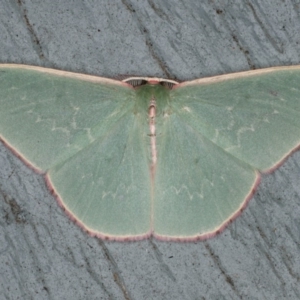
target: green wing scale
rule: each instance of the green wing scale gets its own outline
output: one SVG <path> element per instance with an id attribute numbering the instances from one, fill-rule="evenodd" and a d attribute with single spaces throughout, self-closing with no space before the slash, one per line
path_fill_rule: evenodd
<path id="1" fill-rule="evenodd" d="M 18 65 L 0 65 L 0 136 L 3 142 L 34 169 L 45 174 L 48 185 L 71 218 L 91 234 L 103 238 L 118 240 L 137 240 L 151 235 L 164 240 L 179 240 L 184 241 L 208 238 L 219 232 L 242 211 L 258 183 L 261 173 L 273 170 L 294 150 L 300 145 L 300 67 L 280 67 L 213 77 L 182 83 L 154 78 L 133 78 L 123 82 L 103 78 L 48 69 Z"/>

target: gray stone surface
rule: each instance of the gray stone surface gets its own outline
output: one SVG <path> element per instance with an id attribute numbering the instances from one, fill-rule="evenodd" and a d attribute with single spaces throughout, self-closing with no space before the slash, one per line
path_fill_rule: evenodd
<path id="1" fill-rule="evenodd" d="M 194 243 L 176 243 L 160 242 L 153 239 L 128 243 L 106 242 L 90 237 L 78 227 L 65 215 L 47 189 L 42 177 L 34 173 L 1 144 L 0 155 L 0 299 L 7 299 L 300 299 L 300 153 L 296 152 L 274 173 L 264 176 L 259 189 L 241 216 L 219 236 L 210 240 Z M 0 62 L 36 65 L 114 78 L 123 78 L 129 75 L 159 76 L 181 81 L 219 74 L 272 66 L 300 64 L 300 0 L 283 1 L 279 0 L 166 1 L 152 0 L 145 1 L 131 0 L 102 1 L 0 0 Z"/>

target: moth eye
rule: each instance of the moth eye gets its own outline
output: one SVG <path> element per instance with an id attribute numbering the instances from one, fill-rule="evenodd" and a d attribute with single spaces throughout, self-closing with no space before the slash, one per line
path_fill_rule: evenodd
<path id="1" fill-rule="evenodd" d="M 166 81 L 161 81 L 159 84 L 169 89 L 172 89 L 175 84 L 175 83 L 170 82 Z"/>
<path id="2" fill-rule="evenodd" d="M 130 79 L 132 80 L 124 81 L 129 84 L 133 87 L 137 87 L 147 84 L 147 81 L 142 79 Z"/>

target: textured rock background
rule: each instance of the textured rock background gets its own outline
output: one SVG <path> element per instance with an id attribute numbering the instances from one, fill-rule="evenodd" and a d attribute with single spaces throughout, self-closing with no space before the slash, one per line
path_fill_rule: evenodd
<path id="1" fill-rule="evenodd" d="M 106 242 L 88 236 L 65 215 L 47 189 L 43 179 L 28 168 L 0 143 L 0 299 L 300 299 L 300 152 L 296 152 L 274 173 L 264 176 L 260 187 L 244 213 L 218 237 L 203 242 L 191 243 L 170 243 L 151 240 L 128 243 Z M 208 1 L 187 0 L 183 1 L 135 0 L 98 1 L 0 0 L 0 62 L 29 64 L 120 79 L 134 75 L 164 77 L 181 81 L 214 75 L 273 66 L 300 64 L 300 0 L 283 1 L 279 0 L 252 1 L 232 0 Z"/>

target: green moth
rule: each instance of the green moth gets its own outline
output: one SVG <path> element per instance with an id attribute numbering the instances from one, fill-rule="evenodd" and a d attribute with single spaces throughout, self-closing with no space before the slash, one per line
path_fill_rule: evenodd
<path id="1" fill-rule="evenodd" d="M 300 144 L 300 66 L 271 68 L 200 79 L 182 83 L 156 78 L 131 78 L 121 81 L 30 66 L 2 64 L 0 68 L 0 134 L 2 141 L 29 165 L 45 175 L 47 184 L 69 216 L 90 233 L 99 237 L 117 240 L 132 240 L 144 238 L 152 235 L 160 239 L 186 241 L 210 237 L 219 232 L 242 211 L 259 182 L 261 173 L 273 170 Z"/>

